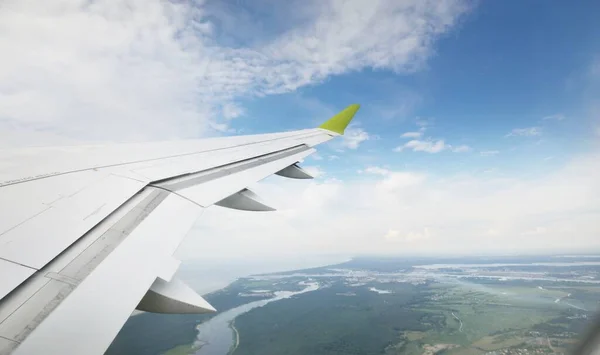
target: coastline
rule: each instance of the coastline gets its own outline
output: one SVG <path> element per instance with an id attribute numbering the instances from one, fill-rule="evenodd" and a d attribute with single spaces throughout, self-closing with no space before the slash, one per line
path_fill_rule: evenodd
<path id="1" fill-rule="evenodd" d="M 232 347 L 228 353 L 228 355 L 233 355 L 233 354 L 238 347 L 240 342 L 239 339 L 239 332 L 235 326 L 235 318 L 230 322 L 229 323 L 229 328 L 233 330 L 233 333 L 234 343 Z"/>

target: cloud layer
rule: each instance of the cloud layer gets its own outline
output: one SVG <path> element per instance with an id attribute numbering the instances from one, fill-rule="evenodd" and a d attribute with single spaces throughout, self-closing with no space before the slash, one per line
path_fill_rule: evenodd
<path id="1" fill-rule="evenodd" d="M 524 136 L 526 137 L 539 136 L 542 134 L 541 129 L 540 127 L 529 127 L 527 128 L 516 128 L 512 130 L 507 135 L 506 133 L 506 137 L 517 136 Z"/>
<path id="2" fill-rule="evenodd" d="M 396 254 L 419 253 L 496 253 L 538 251 L 559 251 L 600 247 L 600 242 L 597 237 L 600 232 L 600 202 L 588 197 L 600 195 L 600 155 L 589 155 L 575 160 L 563 168 L 547 176 L 533 179 L 507 179 L 461 175 L 439 178 L 429 174 L 413 171 L 395 171 L 375 166 L 367 167 L 361 171 L 361 180 L 344 181 L 329 179 L 306 183 L 273 178 L 258 186 L 257 191 L 279 208 L 277 212 L 261 214 L 209 208 L 179 253 L 185 257 L 207 257 L 234 253 L 245 256 L 279 253 L 381 253 Z"/>

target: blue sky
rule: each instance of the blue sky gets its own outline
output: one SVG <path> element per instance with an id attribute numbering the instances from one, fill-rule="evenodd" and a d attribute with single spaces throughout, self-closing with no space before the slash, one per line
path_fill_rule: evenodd
<path id="1" fill-rule="evenodd" d="M 147 0 L 43 1 L 8 0 L 0 11 L 0 53 L 11 53 L 0 57 L 0 147 L 199 138 L 238 134 L 253 134 L 315 127 L 352 102 L 363 105 L 345 136 L 320 147 L 303 165 L 317 176 L 311 183 L 271 178 L 251 187 L 279 210 L 268 214 L 254 214 L 209 207 L 181 249 L 181 258 L 248 257 L 332 252 L 350 255 L 365 253 L 505 253 L 600 249 L 600 205 L 596 196 L 600 195 L 600 25 L 600 4 L 596 1 L 358 0 L 235 0 L 177 1 Z"/>
<path id="2" fill-rule="evenodd" d="M 247 132 L 261 132 L 285 129 L 295 129 L 316 124 L 347 104 L 357 102 L 363 105 L 356 119 L 361 128 L 376 138 L 361 143 L 359 151 L 335 152 L 335 142 L 322 152 L 345 157 L 329 163 L 328 169 L 351 174 L 354 170 L 344 171 L 346 165 L 385 164 L 392 168 L 410 167 L 445 173 L 467 168 L 473 171 L 483 171 L 495 168 L 514 172 L 524 169 L 542 173 L 564 163 L 571 155 L 593 149 L 597 136 L 594 132 L 594 120 L 589 111 L 589 70 L 600 52 L 600 44 L 596 35 L 600 33 L 600 23 L 593 18 L 600 9 L 600 5 L 592 1 L 576 3 L 539 1 L 501 1 L 471 3 L 472 8 L 455 27 L 436 41 L 430 57 L 420 70 L 408 73 L 397 73 L 392 70 L 368 68 L 330 77 L 322 81 L 286 94 L 243 100 L 247 115 L 234 122 L 233 127 Z M 399 137 L 405 132 L 418 130 L 417 119 L 429 120 L 431 124 L 423 136 L 455 145 L 467 145 L 472 149 L 465 153 L 452 153 L 449 149 L 435 154 L 407 151 L 396 153 L 391 150 L 406 141 Z M 538 136 L 507 136 L 513 129 L 537 127 Z M 496 152 L 497 156 L 481 156 L 481 152 Z"/>

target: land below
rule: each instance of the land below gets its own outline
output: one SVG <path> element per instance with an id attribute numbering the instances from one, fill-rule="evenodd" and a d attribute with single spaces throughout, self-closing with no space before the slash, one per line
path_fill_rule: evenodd
<path id="1" fill-rule="evenodd" d="M 213 315 L 162 315 L 146 313 L 130 318 L 106 354 L 272 354 L 529 354 L 565 354 L 576 344 L 598 308 L 600 299 L 600 257 L 554 256 L 535 257 L 446 259 L 414 258 L 358 258 L 338 265 L 280 273 L 248 276 L 235 281 L 225 288 L 206 297 L 220 312 Z M 233 319 L 222 319 L 228 315 Z"/>

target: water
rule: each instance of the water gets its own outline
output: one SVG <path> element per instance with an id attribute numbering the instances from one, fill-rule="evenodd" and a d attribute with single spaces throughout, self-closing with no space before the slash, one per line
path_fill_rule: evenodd
<path id="1" fill-rule="evenodd" d="M 232 282 L 241 277 L 245 277 L 255 274 L 270 273 L 318 267 L 336 264 L 350 260 L 347 256 L 315 255 L 310 256 L 298 257 L 290 256 L 285 259 L 281 257 L 271 257 L 264 259 L 248 259 L 240 260 L 226 259 L 188 260 L 184 262 L 178 271 L 177 277 L 185 282 L 197 292 L 202 295 L 222 289 Z"/>
<path id="2" fill-rule="evenodd" d="M 318 283 L 306 283 L 307 287 L 298 292 L 282 291 L 275 292 L 275 297 L 270 299 L 251 302 L 226 311 L 199 325 L 197 339 L 194 345 L 196 347 L 201 346 L 201 348 L 195 352 L 195 355 L 226 355 L 234 345 L 235 339 L 235 335 L 233 330 L 229 325 L 236 317 L 253 309 L 281 299 L 288 298 L 295 295 L 316 290 L 320 287 Z"/>

